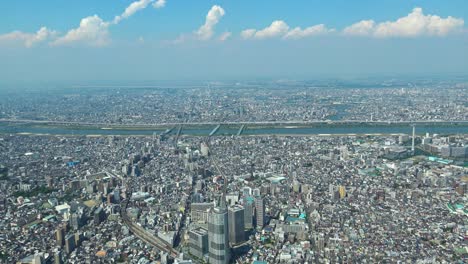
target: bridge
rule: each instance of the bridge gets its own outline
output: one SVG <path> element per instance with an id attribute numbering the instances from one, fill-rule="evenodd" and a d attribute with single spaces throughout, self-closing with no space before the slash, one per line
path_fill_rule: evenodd
<path id="1" fill-rule="evenodd" d="M 240 128 L 237 133 L 237 136 L 240 136 L 244 130 L 245 128 L 245 124 L 243 124 Z"/>
<path id="2" fill-rule="evenodd" d="M 182 125 L 179 125 L 178 129 L 177 130 L 176 137 L 179 138 L 181 134 L 182 130 Z"/>
<path id="3" fill-rule="evenodd" d="M 183 125 L 179 125 L 177 130 L 176 137 L 174 143 L 177 147 L 177 144 L 181 134 Z"/>
<path id="4" fill-rule="evenodd" d="M 175 127 L 171 127 L 173 128 L 166 129 L 162 134 L 161 132 L 161 136 L 163 136 L 167 135 L 173 131 Z"/>
<path id="5" fill-rule="evenodd" d="M 121 212 L 121 216 L 124 223 L 129 229 L 133 234 L 143 241 L 150 245 L 155 247 L 161 251 L 168 253 L 173 259 L 179 256 L 179 252 L 173 248 L 170 244 L 165 241 L 150 233 L 142 227 L 137 224 L 130 219 L 127 214 L 127 208 L 129 201 L 126 201 L 124 206 L 122 206 Z"/>
<path id="6" fill-rule="evenodd" d="M 210 133 L 209 135 L 210 137 L 214 135 L 215 133 L 216 135 L 216 133 L 219 129 L 221 125 L 219 123 Z"/>

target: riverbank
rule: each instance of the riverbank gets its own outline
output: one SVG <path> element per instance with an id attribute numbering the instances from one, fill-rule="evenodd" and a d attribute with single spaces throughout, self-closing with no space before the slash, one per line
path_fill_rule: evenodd
<path id="1" fill-rule="evenodd" d="M 276 124 L 246 124 L 241 135 L 280 135 L 287 136 L 322 135 L 369 135 L 412 134 L 412 128 L 410 123 L 386 123 L 364 122 L 360 123 L 326 122 L 321 123 L 305 124 L 301 123 Z M 107 125 L 106 126 L 88 125 L 81 125 L 49 124 L 0 122 L 0 133 L 7 134 L 34 134 L 57 135 L 120 135 L 125 136 L 163 134 L 169 129 L 174 128 L 166 135 L 175 135 L 178 130 L 176 126 L 160 125 L 127 127 Z M 426 133 L 447 135 L 454 134 L 468 134 L 468 123 L 450 122 L 429 122 L 416 125 L 416 130 L 417 134 L 421 135 Z M 208 136 L 216 126 L 211 124 L 190 124 L 182 126 L 181 135 Z M 243 124 L 222 124 L 218 131 L 213 136 L 223 135 L 224 136 L 236 135 Z"/>

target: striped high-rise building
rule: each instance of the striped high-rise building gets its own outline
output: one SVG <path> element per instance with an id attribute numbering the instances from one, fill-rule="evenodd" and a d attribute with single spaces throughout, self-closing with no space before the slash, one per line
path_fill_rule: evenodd
<path id="1" fill-rule="evenodd" d="M 260 197 L 256 197 L 255 200 L 256 221 L 257 230 L 258 229 L 262 229 L 265 223 L 265 211 L 264 200 Z"/>
<path id="2" fill-rule="evenodd" d="M 254 225 L 253 224 L 254 206 L 254 200 L 253 198 L 249 196 L 250 197 L 246 197 L 244 203 L 244 221 L 245 229 L 253 229 Z"/>
<path id="3" fill-rule="evenodd" d="M 230 254 L 228 226 L 228 213 L 225 207 L 215 207 L 209 217 L 208 226 L 209 262 L 211 264 L 225 264 L 229 263 L 230 258 Z"/>

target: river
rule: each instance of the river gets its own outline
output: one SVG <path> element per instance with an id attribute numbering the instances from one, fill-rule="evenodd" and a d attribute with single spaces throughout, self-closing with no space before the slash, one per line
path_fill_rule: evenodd
<path id="1" fill-rule="evenodd" d="M 296 135 L 339 134 L 396 134 L 401 133 L 408 134 L 412 134 L 412 127 L 407 124 L 324 124 L 305 126 L 284 125 L 282 126 L 263 126 L 247 125 L 241 135 Z M 162 128 L 151 129 L 147 128 L 138 129 L 136 128 L 130 129 L 121 128 L 107 129 L 103 129 L 83 126 L 79 128 L 74 128 L 63 126 L 23 124 L 0 122 L 0 134 L 39 134 L 62 135 L 152 135 L 153 133 L 160 134 L 166 130 Z M 437 124 L 433 123 L 431 124 L 421 124 L 416 127 L 417 134 L 423 134 L 427 133 L 434 134 L 468 134 L 468 123 L 454 124 Z M 203 126 L 182 128 L 181 135 L 208 136 L 215 126 L 208 126 Z M 226 126 L 221 125 L 220 130 L 213 136 L 226 135 L 236 135 L 240 127 Z M 178 129 L 174 129 L 170 134 L 175 134 Z"/>

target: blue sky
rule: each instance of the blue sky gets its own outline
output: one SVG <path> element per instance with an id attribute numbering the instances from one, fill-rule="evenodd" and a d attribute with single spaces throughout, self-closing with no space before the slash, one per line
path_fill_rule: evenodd
<path id="1" fill-rule="evenodd" d="M 268 78 L 286 78 L 309 79 L 324 77 L 363 77 L 373 75 L 397 75 L 466 74 L 468 67 L 468 42 L 466 25 L 468 2 L 463 0 L 429 0 L 425 1 L 397 0 L 372 1 L 368 0 L 331 0 L 327 1 L 309 0 L 296 1 L 248 0 L 213 1 L 209 0 L 68 0 L 19 1 L 0 1 L 0 70 L 3 80 L 15 81 L 26 80 L 66 80 L 83 82 L 97 80 L 140 80 Z"/>

